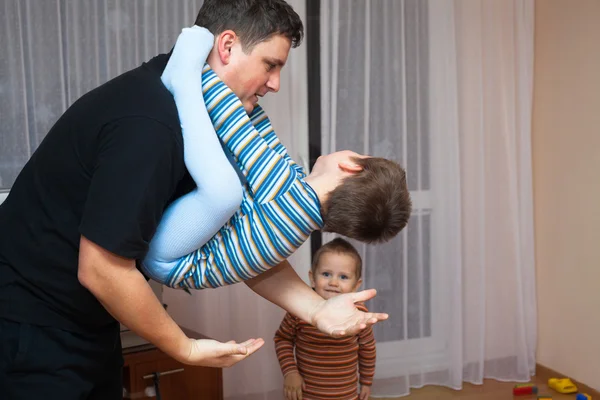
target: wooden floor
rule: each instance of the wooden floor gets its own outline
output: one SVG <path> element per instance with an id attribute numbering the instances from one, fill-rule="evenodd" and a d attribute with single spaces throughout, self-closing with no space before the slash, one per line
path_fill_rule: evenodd
<path id="1" fill-rule="evenodd" d="M 418 400 L 458 399 L 477 400 L 509 400 L 513 399 L 520 400 L 527 400 L 538 399 L 535 395 L 513 397 L 512 390 L 516 383 L 505 383 L 492 380 L 486 380 L 483 385 L 478 385 L 464 384 L 463 390 L 459 391 L 435 386 L 428 386 L 421 389 L 412 389 L 410 395 L 399 399 Z M 560 394 L 548 388 L 547 381 L 534 377 L 532 382 L 538 386 L 539 391 L 539 395 L 547 395 L 551 396 L 553 400 L 558 400 L 575 399 L 575 395 L 566 395 Z M 377 400 L 397 400 L 396 399 L 379 399 Z"/>

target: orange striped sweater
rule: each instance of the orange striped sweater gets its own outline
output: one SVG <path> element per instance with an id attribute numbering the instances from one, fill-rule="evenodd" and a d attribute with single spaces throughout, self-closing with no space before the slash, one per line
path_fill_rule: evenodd
<path id="1" fill-rule="evenodd" d="M 319 331 L 311 325 L 287 313 L 274 337 L 275 347 L 282 372 L 284 376 L 291 372 L 296 371 L 301 375 L 305 383 L 305 389 L 303 393 L 303 400 L 354 400 L 358 398 L 358 382 L 362 385 L 371 385 L 375 370 L 376 350 L 372 328 L 368 327 L 355 336 L 340 338 L 333 338 Z M 366 306 L 357 303 L 358 308 L 366 312 Z"/>

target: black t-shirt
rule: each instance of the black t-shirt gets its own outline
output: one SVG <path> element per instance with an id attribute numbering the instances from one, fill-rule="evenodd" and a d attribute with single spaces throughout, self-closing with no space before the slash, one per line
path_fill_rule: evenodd
<path id="1" fill-rule="evenodd" d="M 171 200 L 193 187 L 184 165 L 182 136 L 174 100 L 159 79 L 168 60 L 168 55 L 160 55 L 139 67 L 120 76 L 89 92 L 73 104 L 54 125 L 19 175 L 8 197 L 0 207 L 0 317 L 41 325 L 86 332 L 114 324 L 114 320 L 91 293 L 79 283 L 77 276 L 80 234 L 105 249 L 122 257 L 139 260 L 143 258 L 165 208 Z"/>

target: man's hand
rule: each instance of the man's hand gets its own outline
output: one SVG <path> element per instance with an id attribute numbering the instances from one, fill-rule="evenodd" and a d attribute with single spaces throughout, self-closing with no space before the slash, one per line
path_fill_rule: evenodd
<path id="1" fill-rule="evenodd" d="M 284 376 L 284 394 L 286 400 L 302 400 L 303 396 L 303 392 L 305 389 L 303 378 L 301 376 L 298 372 L 291 372 Z"/>
<path id="2" fill-rule="evenodd" d="M 238 344 L 234 341 L 230 341 L 226 343 L 222 343 L 214 340 L 206 339 L 190 339 L 190 349 L 189 356 L 181 362 L 188 364 L 200 366 L 213 367 L 229 367 L 243 360 L 261 348 L 264 344 L 264 339 L 251 339 L 245 342 Z"/>
<path id="3" fill-rule="evenodd" d="M 368 400 L 370 396 L 371 392 L 371 386 L 369 386 L 361 385 L 361 389 L 359 397 L 359 400 Z"/>
<path id="4" fill-rule="evenodd" d="M 284 261 L 277 266 L 245 282 L 253 291 L 269 301 L 283 308 L 290 313 L 315 326 L 323 332 L 333 336 L 343 336 L 356 334 L 367 326 L 388 318 L 388 314 L 380 313 L 366 313 L 358 310 L 353 303 L 365 301 L 372 298 L 376 295 L 376 291 L 372 289 L 356 293 L 342 294 L 326 301 L 301 280 L 288 262 Z"/>
<path id="5" fill-rule="evenodd" d="M 363 302 L 376 296 L 376 290 L 370 289 L 359 292 L 343 294 L 322 302 L 313 310 L 309 322 L 323 332 L 335 337 L 348 336 L 356 334 L 367 326 L 372 325 L 379 321 L 387 319 L 388 315 L 384 313 L 366 313 L 358 310 L 354 303 L 359 302 Z"/>
<path id="6" fill-rule="evenodd" d="M 265 344 L 263 339 L 250 340 L 240 344 L 234 342 L 222 343 L 212 340 L 196 340 L 188 338 L 167 313 L 140 272 L 136 268 L 133 260 L 123 258 L 111 253 L 82 236 L 80 246 L 78 278 L 81 283 L 100 301 L 110 314 L 134 332 L 155 345 L 164 352 L 176 360 L 186 364 L 214 367 L 228 367 L 248 357 Z"/>

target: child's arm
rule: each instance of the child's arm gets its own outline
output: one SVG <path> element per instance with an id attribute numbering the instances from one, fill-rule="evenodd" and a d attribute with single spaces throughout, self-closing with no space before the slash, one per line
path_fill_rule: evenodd
<path id="1" fill-rule="evenodd" d="M 150 249 L 144 265 L 152 268 L 161 266 L 165 269 L 178 258 L 200 248 L 223 226 L 239 207 L 242 197 L 242 191 L 238 176 L 224 153 L 205 106 L 202 91 L 202 70 L 205 61 L 213 45 L 213 35 L 206 29 L 195 26 L 183 30 L 178 39 L 170 59 L 161 78 L 166 87 L 174 96 L 182 129 L 184 144 L 184 159 L 186 166 L 197 186 L 193 191 L 178 199 L 167 208 L 150 245 Z"/>
<path id="2" fill-rule="evenodd" d="M 359 365 L 359 380 L 361 387 L 361 395 L 360 399 L 368 399 L 368 395 L 370 394 L 370 387 L 372 384 L 375 372 L 376 356 L 376 345 L 372 329 L 373 328 L 369 326 L 359 333 L 359 341 L 358 339 L 359 347 L 358 355 Z M 361 311 L 368 312 L 367 308 L 362 304 L 357 304 L 357 306 Z M 364 388 L 364 394 L 362 388 Z"/>
<path id="3" fill-rule="evenodd" d="M 232 153 L 238 165 L 245 176 L 254 202 L 261 204 L 268 202 L 285 192 L 300 179 L 304 177 L 303 173 L 299 175 L 300 170 L 291 160 L 274 134 L 270 122 L 260 107 L 256 107 L 250 116 L 256 127 L 246 117 L 246 112 L 238 98 L 226 85 L 222 83 L 213 71 L 207 69 L 203 76 L 203 83 L 206 104 L 218 135 Z M 267 141 L 271 141 L 271 147 Z"/>
<path id="4" fill-rule="evenodd" d="M 294 352 L 298 321 L 296 318 L 289 313 L 286 314 L 274 336 L 274 342 L 276 354 L 283 374 L 284 376 L 291 372 L 298 372 Z"/>
<path id="5" fill-rule="evenodd" d="M 299 178 L 302 178 L 306 177 L 306 171 L 291 158 L 287 152 L 287 150 L 276 135 L 268 117 L 260 105 L 257 105 L 250 116 L 251 121 L 263 139 L 267 142 L 268 146 L 281 155 L 285 160 L 296 172 Z"/>
<path id="6" fill-rule="evenodd" d="M 303 380 L 298 370 L 294 354 L 294 350 L 296 342 L 296 335 L 298 322 L 297 318 L 287 312 L 279 328 L 274 337 L 276 354 L 284 377 L 284 392 L 286 399 L 301 399 L 304 386 Z"/>
<path id="7" fill-rule="evenodd" d="M 255 118 L 259 112 L 263 114 L 255 129 L 247 115 L 240 101 L 209 67 L 204 69 L 203 80 L 204 97 L 211 118 L 218 134 L 231 152 L 247 179 L 247 200 L 242 203 L 241 212 L 232 222 L 222 236 L 223 240 L 206 246 L 202 252 L 194 252 L 184 256 L 171 265 L 169 277 L 164 283 L 169 286 L 196 289 L 221 286 L 250 279 L 285 260 L 307 240 L 310 234 L 322 226 L 319 200 L 313 189 L 302 179 L 304 175 L 291 160 L 273 133 L 270 123 L 259 107 L 251 114 Z"/>

